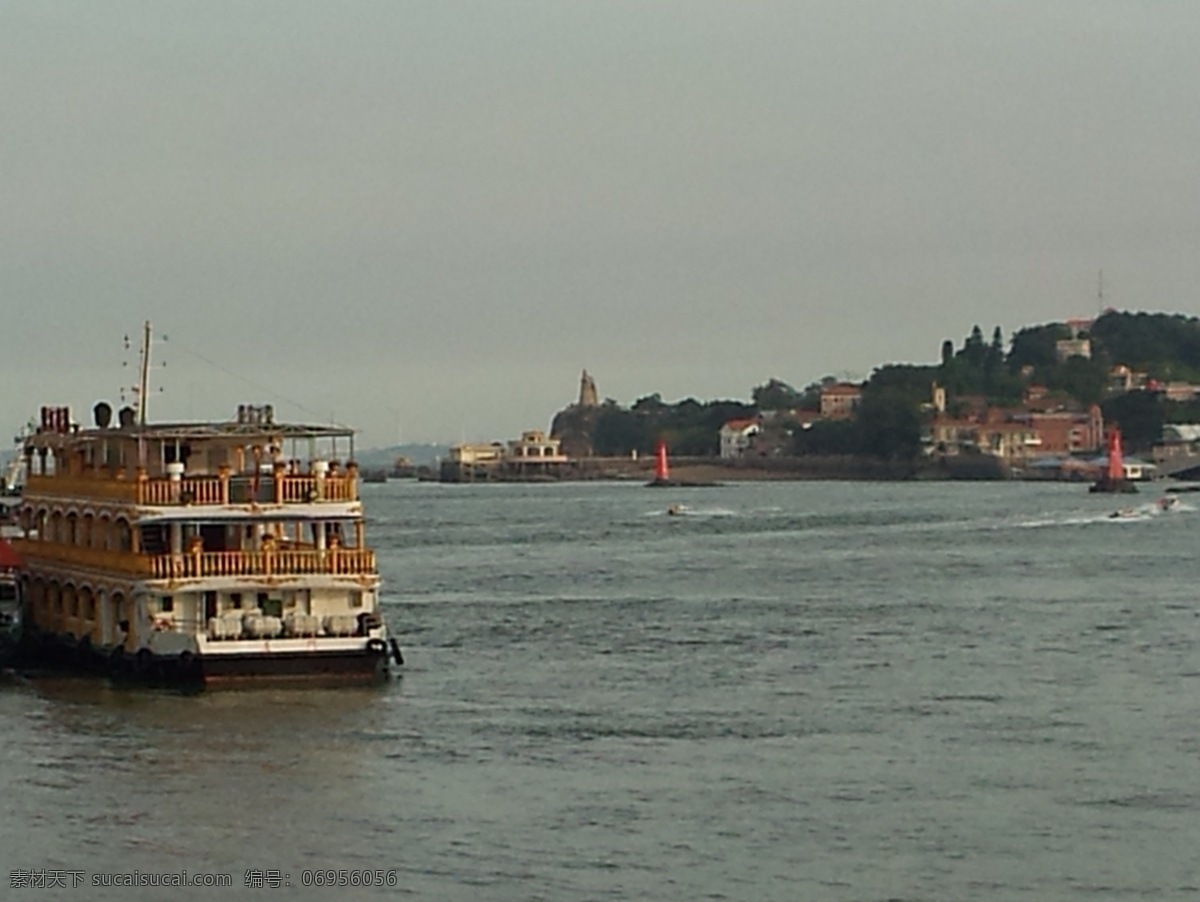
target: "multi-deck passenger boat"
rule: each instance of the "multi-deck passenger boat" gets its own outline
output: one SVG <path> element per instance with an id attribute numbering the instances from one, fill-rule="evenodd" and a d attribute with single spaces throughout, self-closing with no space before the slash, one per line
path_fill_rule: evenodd
<path id="1" fill-rule="evenodd" d="M 19 511 L 20 536 L 12 541 L 25 566 L 26 633 L 36 654 L 128 675 L 205 684 L 260 679 L 377 680 L 403 659 L 381 616 L 376 555 L 366 545 L 351 429 L 275 423 L 271 407 L 240 406 L 235 419 L 223 422 L 146 424 L 143 409 L 123 408 L 113 425 L 111 406 L 99 403 L 92 427 L 73 423 L 67 408 L 43 408 L 40 425 L 23 440 L 26 475 Z"/>

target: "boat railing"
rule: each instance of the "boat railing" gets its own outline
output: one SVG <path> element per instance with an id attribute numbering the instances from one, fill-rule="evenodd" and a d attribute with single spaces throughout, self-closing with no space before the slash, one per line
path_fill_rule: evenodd
<path id="1" fill-rule="evenodd" d="M 153 632 L 171 632 L 195 635 L 204 631 L 205 623 L 200 617 L 185 617 L 169 612 L 154 614 L 151 620 L 151 628 Z"/>
<path id="2" fill-rule="evenodd" d="M 363 549 L 351 549 L 338 547 L 321 550 L 206 551 L 151 556 L 151 577 L 158 579 L 180 579 L 214 577 L 309 575 L 327 574 L 334 575 L 372 574 L 376 572 L 375 551 Z"/>
<path id="3" fill-rule="evenodd" d="M 15 551 L 30 561 L 48 560 L 83 569 L 107 570 L 150 579 L 189 579 L 215 577 L 236 577 L 326 575 L 349 576 L 377 573 L 375 551 L 337 546 L 313 550 L 269 549 L 250 551 L 194 551 L 183 553 L 152 554 L 84 548 L 15 537 L 11 542 Z"/>
<path id="4" fill-rule="evenodd" d="M 345 474 L 318 476 L 281 473 L 266 473 L 258 475 L 232 474 L 223 470 L 219 475 L 197 475 L 178 478 L 152 477 L 140 473 L 132 480 L 125 478 L 122 471 L 111 475 L 104 471 L 89 471 L 82 474 L 40 474 L 27 477 L 25 496 L 89 497 L 151 506 L 256 504 L 343 503 L 358 500 L 357 468 L 349 468 Z"/>

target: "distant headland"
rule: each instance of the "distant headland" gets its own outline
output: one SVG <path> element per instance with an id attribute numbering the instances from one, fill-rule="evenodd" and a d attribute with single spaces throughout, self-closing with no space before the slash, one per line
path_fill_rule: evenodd
<path id="1" fill-rule="evenodd" d="M 451 446 L 437 468 L 438 478 L 452 482 L 582 479 L 643 479 L 653 475 L 655 445 L 662 440 L 670 450 L 673 472 L 680 480 L 1042 478 L 1092 480 L 1106 467 L 1106 425 L 1119 425 L 1125 442 L 1123 464 L 1132 480 L 1164 475 L 1200 475 L 1200 319 L 1176 314 L 1108 311 L 1094 318 L 1077 318 L 1019 329 L 1007 339 L 997 326 L 988 341 L 977 324 L 959 345 L 943 339 L 937 364 L 882 364 L 862 383 L 822 377 L 799 389 L 776 377 L 752 389 L 749 400 L 664 401 L 659 394 L 644 395 L 628 406 L 601 397 L 594 377 L 584 369 L 576 401 L 553 415 L 549 433 L 528 429 L 518 439 Z"/>

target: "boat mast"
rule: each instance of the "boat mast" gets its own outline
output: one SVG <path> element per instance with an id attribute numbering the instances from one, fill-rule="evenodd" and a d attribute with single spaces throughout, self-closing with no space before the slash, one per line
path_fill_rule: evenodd
<path id="1" fill-rule="evenodd" d="M 151 337 L 151 324 L 148 319 L 144 325 L 144 333 L 141 351 L 140 372 L 138 391 L 138 422 L 140 426 L 145 426 L 147 421 L 148 384 Z"/>

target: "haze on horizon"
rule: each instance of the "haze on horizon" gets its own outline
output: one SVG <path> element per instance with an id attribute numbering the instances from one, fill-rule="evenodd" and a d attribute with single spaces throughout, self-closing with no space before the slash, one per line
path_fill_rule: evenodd
<path id="1" fill-rule="evenodd" d="M 69 404 L 83 421 L 97 399 L 118 403 L 132 382 L 141 322 L 155 323 L 154 418 L 230 418 L 239 403 L 272 403 L 282 419 L 348 423 L 362 430 L 360 445 L 504 439 L 540 427 L 576 396 L 581 368 L 593 373 L 602 396 L 627 404 L 643 396 L 743 399 L 773 376 L 800 387 L 827 374 L 865 376 L 883 362 L 936 362 L 943 338 L 959 344 L 972 327 L 1013 329 L 1096 312 L 1098 271 L 1104 270 L 1105 302 L 1120 309 L 1200 314 L 1199 118 L 1200 5 L 1101 0 L 852 3 L 838 0 L 439 3 L 392 0 L 112 3 L 25 3 L 0 7 L 3 340 L 0 428 L 16 430 L 43 404 Z"/>

